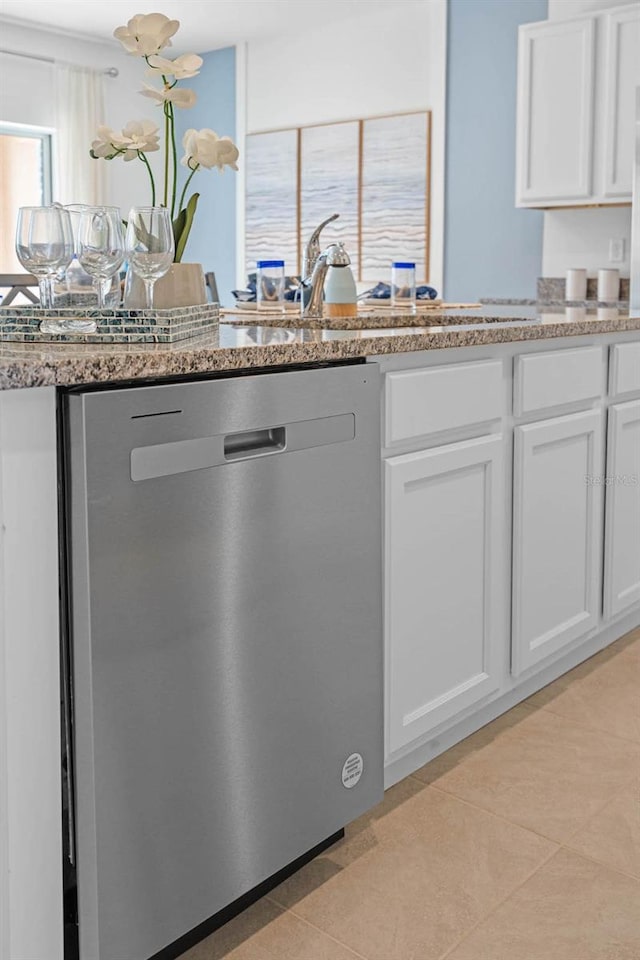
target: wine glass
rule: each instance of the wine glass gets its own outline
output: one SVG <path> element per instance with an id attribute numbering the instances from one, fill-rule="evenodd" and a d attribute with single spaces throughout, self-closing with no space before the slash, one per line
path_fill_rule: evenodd
<path id="1" fill-rule="evenodd" d="M 81 211 L 78 230 L 78 260 L 83 268 L 93 279 L 98 301 L 99 310 L 104 308 L 104 295 L 105 281 L 111 279 L 121 266 L 124 260 L 124 234 L 119 208 L 102 206 L 100 207 L 88 207 Z"/>
<path id="2" fill-rule="evenodd" d="M 146 308 L 151 310 L 153 303 L 153 287 L 157 279 L 165 275 L 171 267 L 174 255 L 174 243 L 173 228 L 169 210 L 163 207 L 134 207 L 130 210 L 126 238 L 126 245 L 129 261 L 135 272 L 144 281 L 146 298 Z"/>
<path id="3" fill-rule="evenodd" d="M 71 261 L 73 254 L 72 232 L 68 213 L 57 205 L 46 207 L 20 207 L 18 214 L 16 237 L 16 254 L 21 265 L 38 279 L 41 306 L 50 309 L 53 305 L 53 283 L 59 270 L 65 269 Z"/>

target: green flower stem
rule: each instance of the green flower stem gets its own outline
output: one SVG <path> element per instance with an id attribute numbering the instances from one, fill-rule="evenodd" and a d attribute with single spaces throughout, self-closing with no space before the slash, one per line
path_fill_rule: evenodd
<path id="1" fill-rule="evenodd" d="M 163 206 L 166 208 L 168 204 L 168 191 L 169 169 L 169 148 L 170 126 L 170 120 L 168 110 L 168 103 L 166 100 L 164 103 L 165 127 L 165 153 L 164 176 L 164 183 Z"/>
<path id="2" fill-rule="evenodd" d="M 171 217 L 173 220 L 175 213 L 175 209 L 177 186 L 177 151 L 175 137 L 175 116 L 173 104 L 169 102 L 171 133 L 172 159 L 173 163 L 172 201 L 171 206 Z"/>
<path id="3" fill-rule="evenodd" d="M 154 178 L 152 170 L 147 158 L 143 152 L 138 151 L 138 156 L 140 160 L 144 163 L 147 169 L 150 178 L 152 195 L 152 206 L 156 206 L 156 190 Z"/>
<path id="4" fill-rule="evenodd" d="M 187 179 L 183 188 L 178 206 L 178 212 L 182 211 L 186 193 L 190 182 L 192 178 L 195 173 L 199 168 L 199 163 L 191 171 Z"/>

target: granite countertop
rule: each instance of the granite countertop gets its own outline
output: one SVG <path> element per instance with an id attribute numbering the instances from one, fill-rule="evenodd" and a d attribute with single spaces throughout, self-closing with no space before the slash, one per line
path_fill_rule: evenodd
<path id="1" fill-rule="evenodd" d="M 175 344 L 117 344 L 23 343 L 0 341 L 0 390 L 51 385 L 76 385 L 103 382 L 119 382 L 271 366 L 293 365 L 425 350 L 628 331 L 640 331 L 640 316 L 631 318 L 626 310 L 610 307 L 591 310 L 581 307 L 548 307 L 537 305 L 491 305 L 479 308 L 413 315 L 394 315 L 385 310 L 345 320 L 325 320 L 302 327 L 297 319 L 261 317 L 259 326 L 252 317 L 226 317 L 212 333 Z"/>

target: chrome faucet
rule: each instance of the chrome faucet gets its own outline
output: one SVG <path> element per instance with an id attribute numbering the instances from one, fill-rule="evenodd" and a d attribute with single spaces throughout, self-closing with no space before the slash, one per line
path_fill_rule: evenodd
<path id="1" fill-rule="evenodd" d="M 301 290 L 300 295 L 301 311 L 302 317 L 317 318 L 322 317 L 322 310 L 324 283 L 328 266 L 333 264 L 327 262 L 327 257 L 332 247 L 328 247 L 322 254 L 319 240 L 320 234 L 326 225 L 339 218 L 339 214 L 335 213 L 322 222 L 313 232 L 305 248 L 302 269 Z M 305 305 L 305 289 L 311 290 Z"/>

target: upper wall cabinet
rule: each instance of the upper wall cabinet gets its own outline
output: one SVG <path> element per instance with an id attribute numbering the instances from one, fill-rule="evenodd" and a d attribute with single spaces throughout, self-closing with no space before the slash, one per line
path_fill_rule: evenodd
<path id="1" fill-rule="evenodd" d="M 616 10 L 603 17 L 602 22 L 606 32 L 604 39 L 605 46 L 604 77 L 606 84 L 604 118 L 604 142 L 605 146 L 603 192 L 606 197 L 630 199 L 632 191 L 632 178 L 634 143 L 635 88 L 640 85 L 640 5 L 634 4 L 628 7 Z"/>
<path id="2" fill-rule="evenodd" d="M 640 82 L 640 2 L 602 13 L 565 20 L 555 20 L 523 25 L 519 33 L 516 205 L 534 207 L 574 206 L 631 202 L 635 89 Z"/>
<path id="3" fill-rule="evenodd" d="M 533 205 L 549 202 L 586 201 L 592 189 L 592 158 L 591 154 L 595 60 L 595 29 L 592 17 L 578 20 L 545 22 L 520 28 L 519 44 L 517 180 L 518 203 Z"/>

